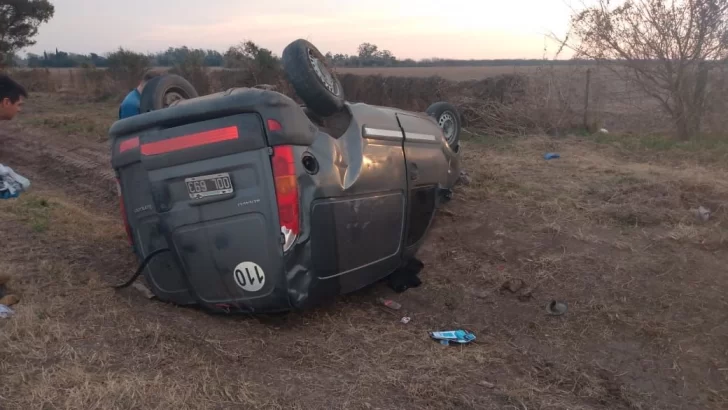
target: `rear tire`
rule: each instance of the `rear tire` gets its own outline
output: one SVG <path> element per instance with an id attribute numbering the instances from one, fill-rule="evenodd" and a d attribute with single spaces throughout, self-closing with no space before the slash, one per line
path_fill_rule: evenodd
<path id="1" fill-rule="evenodd" d="M 462 122 L 457 108 L 448 102 L 438 102 L 431 105 L 426 111 L 427 114 L 432 117 L 441 129 L 449 146 L 455 151 L 457 151 L 459 146 L 459 138 L 462 127 Z"/>
<path id="2" fill-rule="evenodd" d="M 169 107 L 175 103 L 175 101 L 184 100 L 198 97 L 198 93 L 195 89 L 187 80 L 180 76 L 173 74 L 167 74 L 153 78 L 148 81 L 143 90 L 140 99 L 140 112 L 144 113 Z"/>
<path id="3" fill-rule="evenodd" d="M 300 39 L 289 44 L 284 50 L 282 56 L 282 61 L 285 74 L 297 94 L 311 110 L 321 116 L 326 117 L 342 110 L 345 102 L 343 88 L 339 80 L 327 66 L 325 58 L 318 49 L 306 40 Z"/>

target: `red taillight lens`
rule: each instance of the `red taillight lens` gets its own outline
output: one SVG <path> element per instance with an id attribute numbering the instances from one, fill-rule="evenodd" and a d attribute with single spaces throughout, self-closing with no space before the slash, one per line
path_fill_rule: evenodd
<path id="1" fill-rule="evenodd" d="M 299 210 L 299 194 L 297 182 L 293 150 L 292 146 L 278 146 L 274 148 L 274 153 L 272 159 L 272 165 L 275 183 L 276 196 L 278 207 L 279 218 L 282 232 L 284 236 L 290 236 L 292 240 L 300 233 Z M 289 238 L 287 237 L 285 249 L 293 243 L 288 244 Z"/>
<path id="2" fill-rule="evenodd" d="M 117 187 L 120 204 L 120 210 L 125 229 L 126 231 L 129 244 L 133 246 L 133 242 L 131 228 L 129 224 L 125 208 L 123 195 L 122 194 L 120 182 L 117 178 Z"/>
<path id="3" fill-rule="evenodd" d="M 282 129 L 282 125 L 277 121 L 273 119 L 268 119 L 267 122 L 268 130 L 272 132 L 281 131 Z"/>

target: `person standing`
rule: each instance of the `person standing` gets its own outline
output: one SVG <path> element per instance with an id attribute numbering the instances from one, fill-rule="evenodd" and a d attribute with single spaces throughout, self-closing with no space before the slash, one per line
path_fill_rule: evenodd
<path id="1" fill-rule="evenodd" d="M 24 87 L 5 74 L 0 74 L 0 120 L 5 121 L 9 121 L 15 118 L 22 109 L 27 93 Z M 15 198 L 23 191 L 29 187 L 30 183 L 27 179 L 16 173 L 9 167 L 0 164 L 0 199 Z"/>
<path id="2" fill-rule="evenodd" d="M 153 70 L 148 70 L 144 75 L 141 81 L 137 87 L 129 92 L 122 102 L 119 109 L 119 120 L 140 114 L 140 99 L 145 85 L 152 79 L 161 75 L 160 72 Z"/>
<path id="3" fill-rule="evenodd" d="M 27 93 L 23 86 L 18 83 L 5 74 L 0 74 L 0 120 L 6 121 L 13 120 L 22 109 Z M 20 191 L 26 189 L 29 185 L 29 181 L 21 176 L 15 173 L 11 169 L 0 164 L 0 198 L 4 199 L 13 197 L 17 197 Z M 9 306 L 19 303 L 19 299 L 16 295 L 6 294 L 6 286 L 11 278 L 8 274 L 0 273 L 0 305 Z"/>

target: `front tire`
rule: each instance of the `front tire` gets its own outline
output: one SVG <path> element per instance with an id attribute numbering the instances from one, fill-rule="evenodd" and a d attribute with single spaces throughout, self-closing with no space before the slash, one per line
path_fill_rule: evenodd
<path id="1" fill-rule="evenodd" d="M 446 140 L 451 149 L 457 151 L 459 144 L 459 138 L 462 127 L 461 119 L 457 108 L 448 102 L 439 102 L 431 105 L 426 111 L 427 114 L 432 117 L 442 130 Z"/>

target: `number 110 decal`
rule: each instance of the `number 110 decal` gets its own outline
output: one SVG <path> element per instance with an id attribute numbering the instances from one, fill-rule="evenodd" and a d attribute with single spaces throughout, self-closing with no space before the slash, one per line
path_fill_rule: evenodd
<path id="1" fill-rule="evenodd" d="M 244 290 L 250 292 L 256 292 L 263 288 L 265 284 L 265 274 L 263 270 L 260 266 L 253 262 L 246 261 L 239 264 L 235 267 L 233 274 L 235 283 Z"/>

